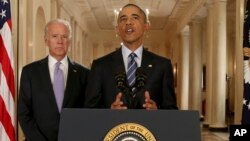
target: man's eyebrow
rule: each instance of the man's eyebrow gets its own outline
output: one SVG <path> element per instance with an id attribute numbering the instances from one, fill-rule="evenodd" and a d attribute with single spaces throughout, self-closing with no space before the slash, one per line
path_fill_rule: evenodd
<path id="1" fill-rule="evenodd" d="M 133 17 L 140 17 L 140 15 L 138 14 L 132 14 Z M 125 15 L 121 15 L 119 18 L 119 19 L 124 17 L 128 17 Z"/>
<path id="2" fill-rule="evenodd" d="M 126 17 L 126 15 L 122 15 L 118 18 L 120 19 L 124 17 Z"/>
<path id="3" fill-rule="evenodd" d="M 141 17 L 137 14 L 132 14 L 132 16 Z"/>

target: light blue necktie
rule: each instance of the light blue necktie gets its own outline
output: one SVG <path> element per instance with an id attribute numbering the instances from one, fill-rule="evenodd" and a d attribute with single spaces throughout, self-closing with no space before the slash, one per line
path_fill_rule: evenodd
<path id="1" fill-rule="evenodd" d="M 137 68 L 137 64 L 135 60 L 135 58 L 138 56 L 134 53 L 132 53 L 130 54 L 128 59 L 129 59 L 128 63 L 127 74 L 127 79 L 129 86 L 133 86 L 135 82 L 136 78 L 135 73 Z"/>
<path id="2" fill-rule="evenodd" d="M 59 110 L 60 113 L 61 111 L 64 95 L 64 77 L 63 72 L 60 68 L 60 66 L 61 62 L 57 62 L 55 68 L 54 74 L 54 78 L 53 87 L 56 100 L 57 105 Z"/>

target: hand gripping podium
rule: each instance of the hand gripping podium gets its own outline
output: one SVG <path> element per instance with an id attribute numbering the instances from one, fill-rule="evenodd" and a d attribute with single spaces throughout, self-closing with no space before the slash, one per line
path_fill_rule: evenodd
<path id="1" fill-rule="evenodd" d="M 135 110 L 137 109 L 129 110 L 121 110 L 99 109 L 63 109 L 61 113 L 61 117 L 59 131 L 59 135 L 58 140 L 61 141 L 201 141 L 201 132 L 199 115 L 197 111 L 181 110 Z"/>

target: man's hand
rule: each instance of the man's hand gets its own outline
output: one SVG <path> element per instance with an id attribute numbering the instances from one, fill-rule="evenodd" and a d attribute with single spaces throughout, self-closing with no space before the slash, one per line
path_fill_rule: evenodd
<path id="1" fill-rule="evenodd" d="M 244 47 L 243 50 L 243 55 L 247 57 L 250 57 L 250 48 L 246 47 Z M 248 62 L 248 63 L 250 67 L 250 59 Z"/>
<path id="2" fill-rule="evenodd" d="M 115 100 L 111 105 L 111 109 L 127 109 L 127 107 L 125 106 L 123 106 L 123 102 L 121 101 L 122 95 L 121 91 L 120 93 L 118 93 Z"/>
<path id="3" fill-rule="evenodd" d="M 150 95 L 148 91 L 145 91 L 144 96 L 145 94 L 145 103 L 143 105 L 144 108 L 148 110 L 158 109 L 156 104 L 150 97 Z"/>
<path id="4" fill-rule="evenodd" d="M 247 57 L 250 57 L 250 48 L 246 47 L 244 47 L 243 50 L 243 55 Z"/>

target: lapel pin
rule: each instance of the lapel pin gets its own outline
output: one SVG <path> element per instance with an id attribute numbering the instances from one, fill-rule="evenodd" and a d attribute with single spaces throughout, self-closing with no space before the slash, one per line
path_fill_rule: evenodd
<path id="1" fill-rule="evenodd" d="M 152 67 L 151 63 L 150 65 L 149 63 L 148 67 Z"/>
<path id="2" fill-rule="evenodd" d="M 76 72 L 78 71 L 74 69 L 73 71 Z"/>

